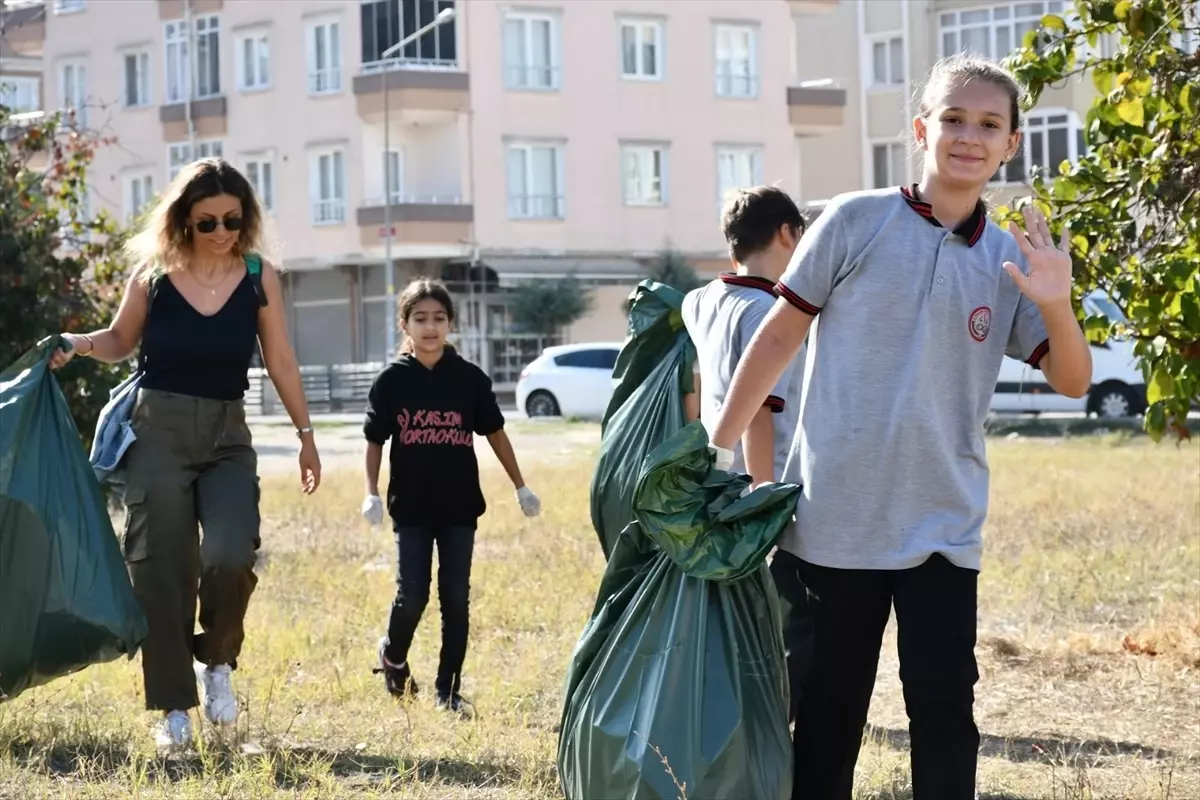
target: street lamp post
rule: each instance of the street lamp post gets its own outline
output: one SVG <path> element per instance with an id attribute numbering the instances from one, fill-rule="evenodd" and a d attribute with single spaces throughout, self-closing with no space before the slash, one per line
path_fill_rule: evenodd
<path id="1" fill-rule="evenodd" d="M 390 65 L 384 63 L 383 83 L 384 105 L 384 154 L 383 165 L 385 176 L 384 221 L 387 309 L 387 356 L 389 360 L 395 356 L 397 335 L 395 274 L 392 253 L 393 234 L 391 213 L 392 193 L 390 162 L 390 104 L 389 85 Z M 446 8 L 439 12 L 434 20 L 381 52 L 381 60 L 390 59 L 408 45 L 430 31 L 453 19 L 456 13 L 455 8 Z"/>

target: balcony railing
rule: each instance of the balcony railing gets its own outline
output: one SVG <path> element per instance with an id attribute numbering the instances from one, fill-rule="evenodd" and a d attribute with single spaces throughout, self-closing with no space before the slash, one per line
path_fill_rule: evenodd
<path id="1" fill-rule="evenodd" d="M 410 58 L 393 58 L 364 63 L 361 68 L 362 74 L 371 74 L 388 71 L 397 70 L 430 71 L 454 71 L 459 69 L 458 59 Z"/>
<path id="2" fill-rule="evenodd" d="M 456 194 L 416 194 L 400 191 L 391 193 L 390 205 L 459 205 L 463 204 L 463 198 Z M 380 207 L 385 205 L 384 196 L 378 195 L 364 199 L 363 207 Z"/>
<path id="3" fill-rule="evenodd" d="M 333 225 L 345 222 L 346 216 L 346 203 L 343 199 L 315 200 L 312 205 L 312 220 L 314 225 Z"/>

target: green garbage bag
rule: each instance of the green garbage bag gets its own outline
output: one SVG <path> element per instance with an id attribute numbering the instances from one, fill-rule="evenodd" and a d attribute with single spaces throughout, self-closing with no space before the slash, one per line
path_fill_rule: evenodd
<path id="1" fill-rule="evenodd" d="M 132 588 L 103 498 L 69 408 L 47 362 L 62 340 L 56 336 L 43 341 L 0 374 L 0 701 L 11 699 L 26 690 L 94 664 L 113 660 L 121 655 L 133 656 L 147 636 L 147 623 Z"/>
<path id="2" fill-rule="evenodd" d="M 634 496 L 636 519 L 618 540 L 606 570 L 597 605 L 571 657 L 558 748 L 558 770 L 567 800 L 657 800 L 661 798 L 787 800 L 792 788 L 792 746 L 788 728 L 789 686 L 778 599 L 765 559 L 793 515 L 800 486 L 774 483 L 744 495 L 750 478 L 715 470 L 703 425 L 694 421 L 651 452 L 638 472 Z"/>
<path id="3" fill-rule="evenodd" d="M 618 537 L 633 518 L 632 505 L 637 469 L 648 453 L 684 424 L 683 396 L 692 391 L 695 351 L 683 323 L 681 312 L 683 294 L 667 285 L 645 279 L 632 292 L 628 328 L 629 336 L 619 355 L 613 371 L 614 391 L 602 420 L 600 452 L 591 485 L 590 502 L 592 521 L 606 558 L 610 557 Z"/>

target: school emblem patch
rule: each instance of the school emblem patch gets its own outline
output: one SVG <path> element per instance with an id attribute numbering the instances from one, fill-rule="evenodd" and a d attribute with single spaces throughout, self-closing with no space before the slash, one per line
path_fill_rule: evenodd
<path id="1" fill-rule="evenodd" d="M 991 318 L 991 311 L 989 307 L 985 306 L 981 306 L 976 308 L 971 312 L 968 323 L 969 332 L 972 338 L 978 342 L 983 342 L 987 337 L 990 330 Z"/>

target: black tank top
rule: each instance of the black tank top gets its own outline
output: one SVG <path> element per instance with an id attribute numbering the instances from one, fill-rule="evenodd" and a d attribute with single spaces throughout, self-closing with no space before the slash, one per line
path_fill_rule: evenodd
<path id="1" fill-rule="evenodd" d="M 186 300 L 166 275 L 159 276 L 155 296 L 145 323 L 139 360 L 143 372 L 141 387 L 191 396 L 226 401 L 242 399 L 248 388 L 248 372 L 257 341 L 258 299 L 248 272 L 222 308 L 212 316 L 203 316 Z"/>

